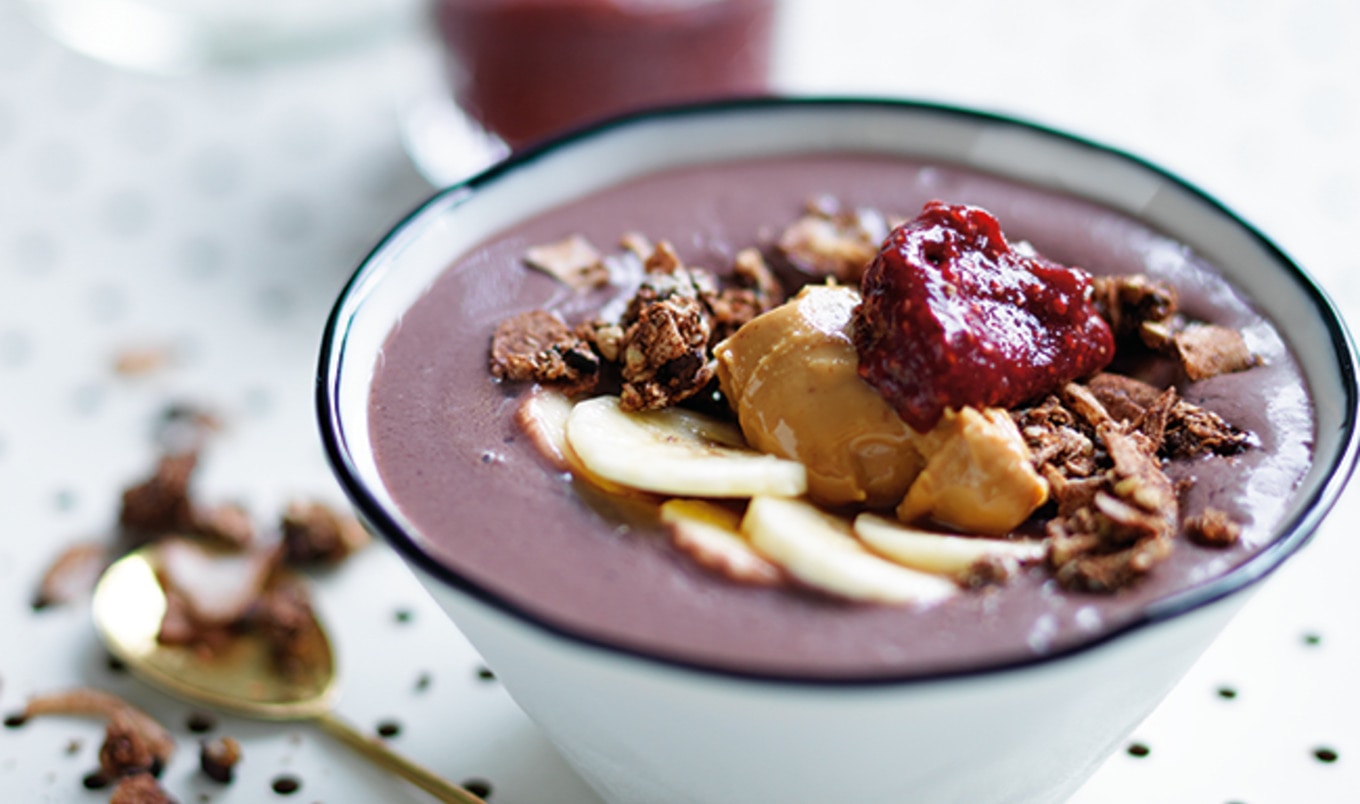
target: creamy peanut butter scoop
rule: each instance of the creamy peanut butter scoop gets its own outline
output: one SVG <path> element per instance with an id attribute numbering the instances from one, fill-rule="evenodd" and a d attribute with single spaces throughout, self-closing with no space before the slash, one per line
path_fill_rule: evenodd
<path id="1" fill-rule="evenodd" d="M 714 347 L 721 389 L 735 409 L 744 436 L 754 448 L 798 461 L 808 469 L 808 497 L 825 505 L 861 504 L 873 508 L 893 507 L 901 499 L 926 463 L 915 446 L 919 436 L 900 419 L 879 393 L 857 376 L 857 354 L 850 337 L 852 312 L 860 297 L 853 288 L 838 286 L 809 286 L 788 302 L 744 325 L 737 333 Z"/>
<path id="2" fill-rule="evenodd" d="M 718 378 L 749 444 L 757 449 L 801 462 L 807 468 L 808 498 L 828 506 L 856 505 L 879 509 L 896 507 L 900 519 L 930 519 L 962 531 L 1002 535 L 1019 525 L 1047 498 L 1047 485 L 1032 467 L 1026 446 L 1005 410 L 963 410 L 948 415 L 929 433 L 919 434 L 904 423 L 877 391 L 859 377 L 857 354 L 850 335 L 858 291 L 845 286 L 809 286 L 787 303 L 751 321 L 715 348 Z"/>

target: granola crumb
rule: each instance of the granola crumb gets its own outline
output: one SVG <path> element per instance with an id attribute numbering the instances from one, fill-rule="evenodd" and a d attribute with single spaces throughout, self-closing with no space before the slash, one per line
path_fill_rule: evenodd
<path id="1" fill-rule="evenodd" d="M 1202 546 L 1220 548 L 1230 547 L 1238 543 L 1241 535 L 1241 526 L 1224 511 L 1214 508 L 1209 508 L 1199 515 L 1188 519 L 1185 523 L 1187 534 L 1191 541 Z"/>
<path id="2" fill-rule="evenodd" d="M 959 582 L 965 589 L 978 590 L 988 587 L 1004 585 L 1019 571 L 1019 565 L 1013 560 L 995 556 L 988 556 L 973 563 L 964 573 Z"/>
<path id="3" fill-rule="evenodd" d="M 200 746 L 200 767 L 203 773 L 216 782 L 227 784 L 233 780 L 236 766 L 242 758 L 241 746 L 238 741 L 231 737 L 224 736 L 216 739 L 202 740 Z"/>
<path id="4" fill-rule="evenodd" d="M 125 533 L 135 534 L 142 540 L 149 540 L 159 534 L 179 531 L 184 532 L 192 529 L 194 518 L 189 494 L 190 482 L 199 458 L 196 450 L 180 453 L 168 453 L 161 456 L 151 477 L 124 490 L 118 523 Z"/>
<path id="5" fill-rule="evenodd" d="M 336 565 L 370 541 L 369 533 L 354 517 L 341 514 L 326 504 L 314 501 L 294 501 L 288 505 L 282 519 L 283 554 L 285 563 L 293 566 Z"/>
<path id="6" fill-rule="evenodd" d="M 114 370 L 116 374 L 126 377 L 137 377 L 149 375 L 168 368 L 174 363 L 176 355 L 173 349 L 163 346 L 127 347 L 114 356 Z"/>
<path id="7" fill-rule="evenodd" d="M 1160 331 L 1177 311 L 1178 299 L 1175 289 L 1165 283 L 1154 281 L 1143 274 L 1109 276 L 1093 276 L 1092 281 L 1093 299 L 1118 340 L 1140 335 L 1149 348 L 1159 348 L 1160 344 L 1146 333 L 1149 324 L 1155 333 Z"/>
<path id="8" fill-rule="evenodd" d="M 110 794 L 109 804 L 174 804 L 175 800 L 167 794 L 153 775 L 145 772 L 140 772 L 122 778 Z"/>
<path id="9" fill-rule="evenodd" d="M 296 675 L 306 666 L 305 654 L 308 648 L 314 627 L 314 615 L 308 590 L 299 580 L 287 579 L 270 587 L 258 600 L 249 617 L 249 625 L 267 641 L 276 668 L 285 676 Z"/>
<path id="10" fill-rule="evenodd" d="M 779 254 L 801 275 L 820 279 L 829 277 L 846 284 L 857 284 L 889 231 L 889 224 L 879 212 L 869 209 L 843 210 L 837 200 L 820 195 L 808 201 L 805 214 L 783 231 L 776 245 Z"/>
<path id="11" fill-rule="evenodd" d="M 146 736 L 131 719 L 121 714 L 115 714 L 107 723 L 105 737 L 99 752 L 100 773 L 109 780 L 142 773 L 158 773 L 161 765 Z"/>

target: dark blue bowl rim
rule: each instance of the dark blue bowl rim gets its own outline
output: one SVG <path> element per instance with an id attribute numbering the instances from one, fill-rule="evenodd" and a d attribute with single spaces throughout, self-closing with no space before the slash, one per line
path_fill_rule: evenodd
<path id="1" fill-rule="evenodd" d="M 1200 609 L 1247 589 L 1274 571 L 1313 537 L 1320 523 L 1338 499 L 1355 466 L 1360 437 L 1356 425 L 1358 398 L 1355 348 L 1336 307 L 1314 279 L 1261 232 L 1204 191 L 1160 167 L 1122 150 L 1014 116 L 926 101 L 863 97 L 758 97 L 673 106 L 623 115 L 568 132 L 516 153 L 467 180 L 438 191 L 397 223 L 362 261 L 340 293 L 324 327 L 318 365 L 316 403 L 324 451 L 337 478 L 361 518 L 386 539 L 408 562 L 432 577 L 479 602 L 557 638 L 652 663 L 725 678 L 822 687 L 860 687 L 914 683 L 990 675 L 1043 665 L 1087 653 L 1117 640 Z M 506 600 L 446 566 L 421 546 L 372 495 L 350 459 L 339 414 L 337 370 L 345 348 L 349 320 L 362 300 L 355 298 L 377 269 L 375 259 L 429 209 L 459 195 L 458 202 L 501 177 L 579 140 L 644 121 L 752 112 L 764 109 L 839 110 L 868 110 L 925 113 L 1031 131 L 1082 148 L 1114 156 L 1160 177 L 1200 200 L 1250 235 L 1290 274 L 1315 307 L 1329 333 L 1345 395 L 1339 448 L 1325 477 L 1295 517 L 1281 525 L 1279 538 L 1241 565 L 1207 583 L 1155 602 L 1130 622 L 1062 650 L 978 666 L 920 673 L 821 678 L 745 671 L 678 659 L 597 639 L 545 620 Z"/>

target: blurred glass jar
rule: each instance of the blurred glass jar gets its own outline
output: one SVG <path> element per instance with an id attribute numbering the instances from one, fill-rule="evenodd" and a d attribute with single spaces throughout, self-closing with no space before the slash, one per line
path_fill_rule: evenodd
<path id="1" fill-rule="evenodd" d="M 554 133 L 617 113 L 670 103 L 767 93 L 776 0 L 433 0 L 434 20 L 445 51 L 450 87 L 457 106 L 513 149 Z"/>
<path id="2" fill-rule="evenodd" d="M 217 67 L 252 67 L 283 60 L 321 56 L 352 49 L 413 28 L 422 8 L 419 0 L 23 0 L 34 22 L 57 40 L 86 55 L 128 68 L 160 73 L 177 73 Z"/>

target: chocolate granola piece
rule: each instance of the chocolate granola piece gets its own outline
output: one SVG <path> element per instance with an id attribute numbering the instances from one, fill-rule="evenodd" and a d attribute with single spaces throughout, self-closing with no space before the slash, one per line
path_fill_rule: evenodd
<path id="1" fill-rule="evenodd" d="M 711 317 L 710 344 L 715 344 L 734 334 L 741 326 L 785 301 L 783 291 L 758 250 L 749 247 L 738 252 L 733 261 L 732 281 L 736 284 L 722 288 L 719 292 L 701 294 L 701 299 L 705 304 Z"/>
<path id="2" fill-rule="evenodd" d="M 122 712 L 114 714 L 107 722 L 104 740 L 99 751 L 100 774 L 104 779 L 113 780 L 140 773 L 158 774 L 162 768 L 151 743 L 135 721 Z"/>
<path id="3" fill-rule="evenodd" d="M 1041 472 L 1050 485 L 1050 499 L 1054 502 L 1058 517 L 1070 517 L 1080 510 L 1093 508 L 1096 494 L 1100 491 L 1105 481 L 1102 475 L 1067 476 L 1057 467 L 1051 464 L 1043 466 Z"/>
<path id="4" fill-rule="evenodd" d="M 167 645 L 192 645 L 198 638 L 201 628 L 194 615 L 192 608 L 184 595 L 174 589 L 164 588 L 165 608 L 157 635 L 157 643 Z"/>
<path id="5" fill-rule="evenodd" d="M 1234 329 L 1215 325 L 1194 323 L 1187 326 L 1173 335 L 1171 339 L 1177 356 L 1186 375 L 1192 382 L 1220 375 L 1249 369 L 1259 364 L 1259 358 L 1250 351 L 1241 333 Z"/>
<path id="6" fill-rule="evenodd" d="M 1003 585 L 1020 570 L 1018 562 L 1011 558 L 992 555 L 981 558 L 971 564 L 959 579 L 959 583 L 964 589 L 974 590 Z"/>
<path id="7" fill-rule="evenodd" d="M 1145 410 L 1154 404 L 1164 391 L 1149 383 L 1120 374 L 1109 372 L 1100 372 L 1087 380 L 1086 384 L 1090 391 L 1114 419 L 1124 421 L 1135 421 L 1144 415 Z"/>
<path id="8" fill-rule="evenodd" d="M 624 333 L 618 345 L 622 384 L 619 406 L 628 411 L 659 409 L 673 405 L 702 391 L 714 377 L 714 366 L 707 352 L 713 331 L 711 317 L 700 296 L 717 293 L 716 283 L 706 272 L 685 267 L 669 242 L 660 241 L 648 258 L 643 282 L 628 306 L 620 323 Z"/>
<path id="9" fill-rule="evenodd" d="M 858 284 L 867 266 L 874 258 L 890 227 L 883 215 L 872 209 L 843 210 L 834 199 L 819 197 L 809 201 L 804 215 L 784 230 L 775 245 L 779 253 L 798 273 L 815 279 L 832 278 L 844 284 Z"/>
<path id="10" fill-rule="evenodd" d="M 617 363 L 620 358 L 624 334 L 624 329 L 620 324 L 598 320 L 591 320 L 578 325 L 575 331 L 576 335 L 593 347 L 595 351 L 605 361 L 609 363 Z"/>
<path id="11" fill-rule="evenodd" d="M 1059 482 L 1053 491 L 1059 499 L 1059 515 L 1048 522 L 1047 531 L 1050 541 L 1049 562 L 1058 581 L 1069 588 L 1095 592 L 1112 592 L 1139 579 L 1169 554 L 1176 529 L 1179 509 L 1175 486 L 1162 470 L 1153 442 L 1126 422 L 1116 422 L 1111 419 L 1096 426 L 1096 439 L 1108 457 L 1111 468 L 1074 488 Z"/>
<path id="12" fill-rule="evenodd" d="M 1068 558 L 1058 559 L 1058 552 L 1053 552 L 1050 562 L 1054 567 L 1057 580 L 1069 589 L 1100 593 L 1112 593 L 1136 582 L 1170 554 L 1171 546 L 1170 540 L 1147 539 L 1120 550 L 1108 552 L 1086 546 L 1073 550 Z M 1067 537 L 1060 537 L 1055 534 L 1050 549 L 1058 551 Z"/>
<path id="13" fill-rule="evenodd" d="M 557 242 L 531 247 L 526 250 L 524 259 L 526 264 L 550 275 L 567 285 L 577 289 L 587 289 L 601 286 L 609 282 L 610 276 L 602 255 L 589 240 L 578 234 L 573 234 Z"/>
<path id="14" fill-rule="evenodd" d="M 369 533 L 354 517 L 342 514 L 325 504 L 317 501 L 294 501 L 288 505 L 281 522 L 283 556 L 285 563 L 293 566 L 336 565 L 369 542 Z"/>
<path id="15" fill-rule="evenodd" d="M 136 773 L 123 778 L 113 790 L 110 795 L 109 804 L 175 804 L 175 800 L 166 793 L 154 776 L 149 773 Z"/>
<path id="16" fill-rule="evenodd" d="M 1176 294 L 1171 287 L 1141 275 L 1097 277 L 1093 283 L 1094 300 L 1119 339 L 1126 340 L 1135 335 L 1150 349 L 1176 357 L 1185 375 L 1193 382 L 1226 373 L 1244 370 L 1259 364 L 1259 357 L 1251 352 L 1240 332 L 1231 328 L 1195 322 L 1187 322 L 1178 314 Z"/>
<path id="17" fill-rule="evenodd" d="M 1240 541 L 1241 526 L 1224 511 L 1214 508 L 1206 508 L 1200 515 L 1188 518 L 1185 524 L 1187 535 L 1193 542 L 1202 546 L 1220 548 L 1230 547 Z"/>
<path id="18" fill-rule="evenodd" d="M 1192 457 L 1205 454 L 1229 455 L 1240 452 L 1252 443 L 1251 434 L 1235 427 L 1213 412 L 1185 400 L 1172 388 L 1162 390 L 1136 379 L 1103 372 L 1090 379 L 1087 385 L 1091 392 L 1117 420 L 1134 422 L 1136 428 L 1153 440 L 1162 456 L 1170 458 Z"/>
<path id="19" fill-rule="evenodd" d="M 1071 382 L 1064 385 L 1059 391 L 1059 395 L 1066 407 L 1088 428 L 1093 431 L 1116 421 L 1093 392 L 1086 385 Z"/>
<path id="20" fill-rule="evenodd" d="M 578 335 L 557 315 L 543 310 L 532 310 L 504 320 L 496 327 L 491 346 L 491 373 L 499 379 L 521 382 L 532 381 L 560 386 L 564 393 L 574 395 L 590 392 L 599 380 L 600 360 L 588 343 Z"/>
<path id="21" fill-rule="evenodd" d="M 235 768 L 242 756 L 241 745 L 233 738 L 225 736 L 215 739 L 206 739 L 200 742 L 200 768 L 205 775 L 217 782 L 227 784 L 233 780 Z"/>
<path id="22" fill-rule="evenodd" d="M 1192 457 L 1205 454 L 1230 455 L 1242 452 L 1254 443 L 1251 433 L 1236 428 L 1212 411 L 1178 399 L 1167 422 L 1162 452 L 1171 457 Z"/>
<path id="23" fill-rule="evenodd" d="M 1012 415 L 1020 432 L 1031 452 L 1036 468 L 1050 467 L 1061 478 L 1080 478 L 1089 476 L 1096 470 L 1094 445 L 1091 431 L 1057 397 L 1050 395 L 1038 406 L 1017 410 Z"/>
<path id="24" fill-rule="evenodd" d="M 1140 274 L 1094 277 L 1092 282 L 1093 300 L 1110 326 L 1118 340 L 1125 340 L 1131 336 L 1143 334 L 1144 324 L 1148 322 L 1165 322 L 1176 313 L 1178 302 L 1177 295 L 1173 287 Z"/>
<path id="25" fill-rule="evenodd" d="M 307 652 L 315 621 L 309 593 L 304 585 L 296 579 L 287 578 L 277 582 L 267 589 L 252 609 L 248 619 L 249 626 L 267 641 L 276 668 L 285 676 L 295 675 L 307 666 Z"/>
<path id="26" fill-rule="evenodd" d="M 123 494 L 118 523 L 124 532 L 133 536 L 136 541 L 145 541 L 165 533 L 190 531 L 193 527 L 194 513 L 189 494 L 190 480 L 199 460 L 197 451 L 161 455 L 152 477 L 127 489 Z"/>

